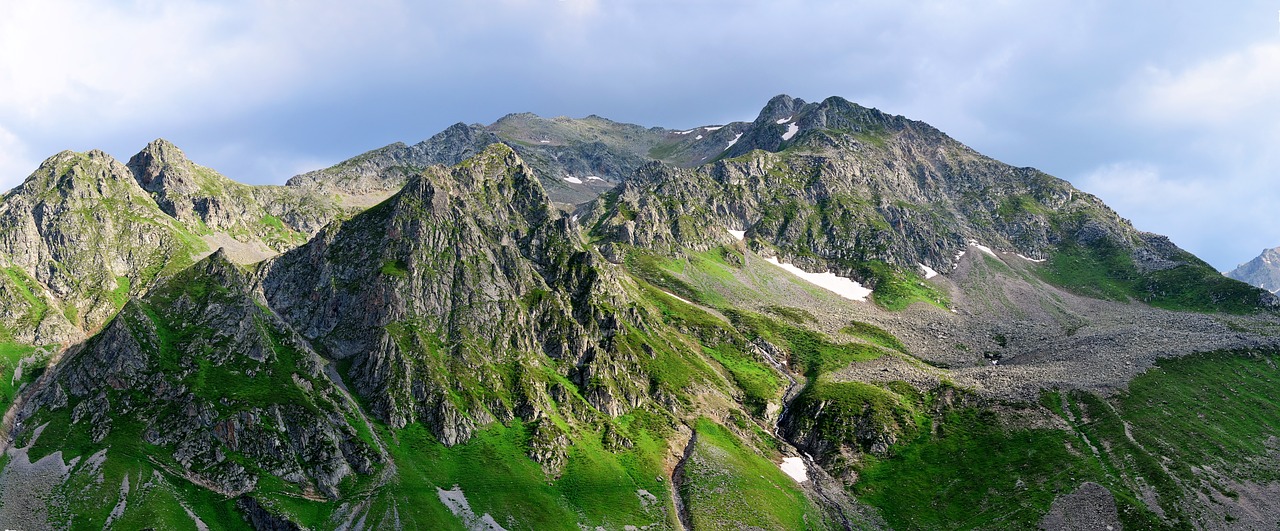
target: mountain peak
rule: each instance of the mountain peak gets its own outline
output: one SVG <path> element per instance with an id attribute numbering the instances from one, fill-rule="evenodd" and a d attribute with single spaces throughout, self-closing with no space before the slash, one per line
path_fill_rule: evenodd
<path id="1" fill-rule="evenodd" d="M 176 145 L 164 139 L 156 139 L 145 146 L 143 150 L 131 157 L 126 165 L 133 173 L 139 185 L 150 192 L 168 194 L 177 193 L 187 195 L 194 193 L 201 188 L 201 180 L 205 180 L 208 176 L 199 174 L 196 167 Z"/>
<path id="2" fill-rule="evenodd" d="M 1225 276 L 1253 285 L 1273 293 L 1280 294 L 1280 247 L 1263 249 L 1259 256 L 1226 273 Z"/>
<path id="3" fill-rule="evenodd" d="M 775 121 L 791 117 L 798 113 L 806 104 L 804 100 L 784 94 L 780 94 L 770 99 L 761 111 L 755 122 L 760 123 L 771 121 Z"/>

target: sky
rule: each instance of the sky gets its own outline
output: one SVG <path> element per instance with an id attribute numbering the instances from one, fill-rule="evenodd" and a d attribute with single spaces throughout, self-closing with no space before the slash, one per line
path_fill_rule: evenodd
<path id="1" fill-rule="evenodd" d="M 245 183 L 275 183 L 393 142 L 422 141 L 453 123 L 489 123 L 513 111 L 579 117 L 595 114 L 626 123 L 681 128 L 753 119 L 769 97 L 784 93 L 813 102 L 832 95 L 932 124 L 968 146 L 1013 165 L 1037 167 L 1101 198 L 1140 229 L 1162 234 L 1225 271 L 1280 242 L 1280 0 L 1216 2 L 1049 0 L 830 1 L 800 0 L 461 0 L 448 2 L 296 0 L 132 1 L 6 0 L 0 3 L 0 191 L 18 185 L 45 158 L 59 151 L 101 149 L 124 161 L 154 138 L 168 138 L 197 162 Z"/>

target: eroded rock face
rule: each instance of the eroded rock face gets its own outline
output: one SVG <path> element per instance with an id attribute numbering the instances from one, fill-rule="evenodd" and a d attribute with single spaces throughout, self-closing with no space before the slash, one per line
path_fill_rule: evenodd
<path id="1" fill-rule="evenodd" d="M 139 438 L 162 449 L 156 462 L 176 468 L 175 472 L 226 496 L 238 495 L 253 489 L 263 474 L 270 474 L 326 497 L 338 497 L 338 484 L 351 473 L 371 474 L 385 457 L 358 436 L 345 418 L 358 416 L 348 401 L 322 371 L 323 360 L 253 296 L 250 276 L 218 252 L 161 285 L 144 300 L 130 302 L 100 333 L 65 356 L 52 381 L 20 412 L 19 421 L 43 409 L 46 414 L 70 407 L 71 422 L 90 431 L 93 442 L 110 445 L 115 441 Z"/>
<path id="2" fill-rule="evenodd" d="M 85 153 L 63 152 L 45 161 L 25 182 L 0 199 L 0 266 L 7 269 L 0 283 L 10 284 L 0 299 L 0 323 L 16 340 L 29 343 L 63 343 L 83 338 L 83 331 L 101 326 L 123 303 L 128 296 L 144 293 L 161 273 L 190 265 L 194 256 L 205 251 L 204 245 L 164 212 L 134 180 L 129 169 L 105 153 L 96 150 Z"/>
<path id="3" fill-rule="evenodd" d="M 372 210 L 325 231 L 317 239 L 262 266 L 262 287 L 269 304 L 332 359 L 351 359 L 350 381 L 375 414 L 395 427 L 420 420 L 448 446 L 466 441 L 479 426 L 517 418 L 535 422 L 554 407 L 548 370 L 581 385 L 586 400 L 598 409 L 616 416 L 646 399 L 643 379 L 635 376 L 635 361 L 617 353 L 610 342 L 628 316 L 620 286 L 603 260 L 580 243 L 574 220 L 551 209 L 539 182 L 511 149 L 498 143 L 452 170 L 431 169 L 410 181 L 398 194 Z M 538 449 L 537 454 L 545 463 L 563 463 L 563 455 Z M 563 438 L 549 433 L 548 442 Z"/>

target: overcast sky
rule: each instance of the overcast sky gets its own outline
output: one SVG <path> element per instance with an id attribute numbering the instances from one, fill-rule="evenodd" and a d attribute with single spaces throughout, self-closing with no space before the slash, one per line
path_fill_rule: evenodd
<path id="1" fill-rule="evenodd" d="M 1040 1 L 460 0 L 445 2 L 375 1 L 119 1 L 6 0 L 0 3 L 0 190 L 17 185 L 45 158 L 61 150 L 103 149 L 124 161 L 157 136 L 172 140 L 196 161 L 243 182 L 274 183 L 392 142 L 423 140 L 455 122 L 489 123 L 507 113 L 529 111 L 545 116 L 598 114 L 618 121 L 677 128 L 752 119 L 770 96 L 783 93 L 813 101 L 834 95 L 934 125 L 985 154 L 1018 166 L 1035 166 L 1100 196 L 1140 229 L 1161 233 L 1225 271 L 1280 241 L 1280 0 L 1215 2 L 1044 0 Z"/>

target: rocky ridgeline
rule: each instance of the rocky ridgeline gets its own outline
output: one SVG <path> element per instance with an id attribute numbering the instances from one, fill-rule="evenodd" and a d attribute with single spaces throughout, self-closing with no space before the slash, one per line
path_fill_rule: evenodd
<path id="1" fill-rule="evenodd" d="M 1265 249 L 1259 256 L 1226 273 L 1228 277 L 1253 285 L 1273 293 L 1280 293 L 1280 248 Z"/>
<path id="2" fill-rule="evenodd" d="M 250 241 L 260 241 L 277 253 L 292 248 L 303 242 L 325 225 L 343 215 L 343 209 L 330 197 L 310 190 L 277 186 L 251 186 L 235 182 L 210 169 L 194 164 L 173 144 L 162 139 L 153 142 L 129 160 L 127 165 L 142 188 L 149 192 L 163 211 L 189 226 L 225 233 Z"/>
<path id="3" fill-rule="evenodd" d="M 1044 260 L 1066 246 L 1113 247 L 1130 256 L 1139 275 L 1188 265 L 1204 276 L 1215 276 L 1208 266 L 1161 236 L 1140 232 L 1096 198 L 1033 168 L 1017 168 L 985 157 L 926 124 L 889 115 L 833 97 L 816 104 L 783 96 L 772 99 L 727 158 L 691 169 L 652 163 L 643 167 L 619 187 L 579 210 L 584 224 L 610 243 L 670 251 L 685 248 L 703 249 L 731 241 L 725 229 L 745 231 L 751 247 L 814 271 L 832 270 L 874 286 L 878 280 L 869 262 L 882 262 L 913 273 L 921 263 L 937 271 L 950 271 L 969 242 Z M 788 125 L 798 128 L 788 136 Z"/>

